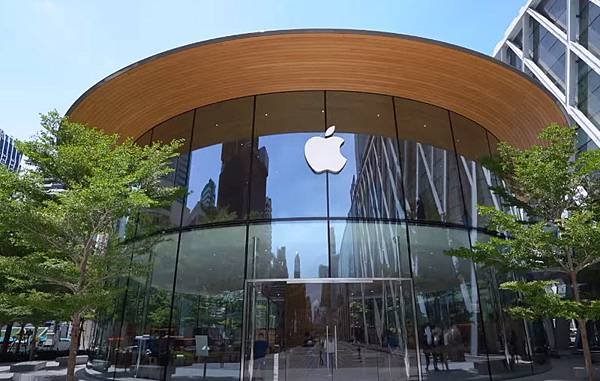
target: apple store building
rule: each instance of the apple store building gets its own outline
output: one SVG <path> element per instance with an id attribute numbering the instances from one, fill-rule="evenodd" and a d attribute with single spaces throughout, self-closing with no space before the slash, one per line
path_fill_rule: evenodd
<path id="1" fill-rule="evenodd" d="M 550 365 L 536 350 L 547 338 L 543 325 L 512 319 L 502 308 L 512 297 L 498 292 L 498 284 L 508 276 L 447 254 L 448 250 L 487 240 L 492 234 L 476 211 L 477 204 L 505 208 L 490 188 L 503 182 L 479 162 L 495 152 L 499 140 L 524 148 L 535 143 L 538 132 L 551 122 L 566 124 L 564 113 L 547 92 L 526 75 L 477 52 L 431 40 L 377 32 L 338 30 L 299 30 L 243 35 L 196 43 L 153 56 L 114 73 L 91 88 L 67 112 L 71 119 L 136 140 L 139 145 L 183 139 L 184 143 L 165 184 L 184 187 L 188 191 L 169 206 L 144 211 L 137 219 L 128 219 L 136 233 L 130 244 L 157 242 L 131 260 L 146 263 L 150 271 L 123 279 L 123 294 L 112 310 L 97 319 L 88 371 L 101 379 L 210 380 L 482 380 L 518 378 L 544 371 Z"/>

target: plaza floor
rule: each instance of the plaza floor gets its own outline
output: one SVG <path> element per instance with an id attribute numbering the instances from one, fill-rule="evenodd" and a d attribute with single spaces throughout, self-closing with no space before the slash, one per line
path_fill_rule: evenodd
<path id="1" fill-rule="evenodd" d="M 503 375 L 495 375 L 494 380 L 512 379 L 522 381 L 572 381 L 585 380 L 582 378 L 576 379 L 572 368 L 583 365 L 581 357 L 577 356 L 564 356 L 559 359 L 552 359 L 549 370 L 540 374 L 532 375 L 515 374 L 511 376 Z M 0 381 L 6 380 L 21 381 L 54 381 L 65 380 L 67 369 L 58 367 L 58 363 L 49 360 L 46 369 L 37 371 L 17 374 L 10 373 L 10 364 L 0 364 Z M 487 380 L 487 377 L 471 373 L 461 369 L 451 369 L 447 371 L 429 371 L 424 374 L 423 381 L 474 381 Z M 321 378 L 315 376 L 319 373 L 312 370 L 311 377 L 307 377 L 307 373 L 303 373 L 302 369 L 277 377 L 279 381 L 314 380 Z M 77 380 L 106 380 L 105 375 L 86 369 L 85 365 L 79 365 L 76 369 Z M 358 380 L 363 381 L 367 380 L 368 369 L 358 372 L 356 368 L 347 368 L 347 374 L 338 374 L 337 380 Z M 189 380 L 202 378 L 196 372 L 181 370 L 171 376 L 171 380 Z M 130 381 L 146 381 L 142 378 L 136 378 L 123 375 L 117 380 Z M 273 375 L 265 375 L 265 379 L 273 380 Z M 238 379 L 235 375 L 231 373 L 231 379 Z M 217 379 L 213 377 L 208 376 L 206 380 Z"/>

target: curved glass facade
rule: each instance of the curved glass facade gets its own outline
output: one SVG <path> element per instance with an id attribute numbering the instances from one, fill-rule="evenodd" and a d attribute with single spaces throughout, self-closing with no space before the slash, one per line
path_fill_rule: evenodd
<path id="1" fill-rule="evenodd" d="M 172 163 L 175 170 L 164 182 L 188 188 L 188 194 L 169 207 L 144 211 L 137 220 L 135 244 L 159 238 L 147 255 L 133 259 L 149 270 L 125 279 L 123 305 L 97 327 L 95 370 L 106 378 L 292 380 L 302 379 L 393 380 L 426 378 L 434 372 L 452 371 L 453 379 L 531 374 L 533 366 L 526 327 L 503 317 L 495 273 L 477 270 L 471 262 L 443 254 L 449 249 L 468 246 L 487 237 L 475 205 L 502 205 L 488 187 L 500 181 L 477 161 L 494 151 L 497 139 L 476 123 L 445 109 L 412 100 L 374 94 L 332 91 L 302 91 L 251 96 L 210 105 L 181 114 L 153 128 L 138 140 L 139 144 L 185 138 L 180 157 Z M 305 145 L 309 138 L 323 135 L 329 126 L 335 126 L 335 135 L 345 140 L 340 151 L 348 161 L 338 174 L 312 172 L 304 155 Z"/>

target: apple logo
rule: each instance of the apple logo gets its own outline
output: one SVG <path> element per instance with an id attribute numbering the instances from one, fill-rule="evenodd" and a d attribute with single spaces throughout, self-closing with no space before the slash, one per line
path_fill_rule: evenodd
<path id="1" fill-rule="evenodd" d="M 336 174 L 342 170 L 346 164 L 347 160 L 340 152 L 340 148 L 344 143 L 344 139 L 340 137 L 334 137 L 335 126 L 333 125 L 326 129 L 325 137 L 315 136 L 307 140 L 304 150 L 305 154 L 305 158 L 310 168 L 317 174 L 327 171 Z"/>

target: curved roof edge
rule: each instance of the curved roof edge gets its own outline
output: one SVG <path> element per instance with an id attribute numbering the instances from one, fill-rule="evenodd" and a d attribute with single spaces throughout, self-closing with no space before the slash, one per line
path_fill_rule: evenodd
<path id="1" fill-rule="evenodd" d="M 357 34 L 386 36 L 403 38 L 432 43 L 458 50 L 489 60 L 511 70 L 536 85 L 554 99 L 553 94 L 526 74 L 507 64 L 481 52 L 450 43 L 423 37 L 405 34 L 390 32 L 356 29 L 314 28 L 305 28 L 301 29 L 288 29 L 267 31 L 251 32 L 231 35 L 209 39 L 179 46 L 147 57 L 126 66 L 105 77 L 93 85 L 80 96 L 75 101 L 69 108 L 66 114 L 69 115 L 76 106 L 92 92 L 110 80 L 121 75 L 134 68 L 165 56 L 188 49 L 211 44 L 232 40 L 262 36 L 286 34 L 311 33 L 340 33 Z M 560 103 L 556 102 L 563 112 L 566 116 L 566 111 Z"/>
<path id="2" fill-rule="evenodd" d="M 111 74 L 99 81 L 82 94 L 70 107 L 66 114 L 70 116 L 90 97 L 108 85 L 123 78 L 138 68 L 146 67 L 150 64 L 163 58 L 199 48 L 212 46 L 227 42 L 252 40 L 265 37 L 313 35 L 332 36 L 336 35 L 387 37 L 402 41 L 412 41 L 435 47 L 439 47 L 462 53 L 473 58 L 478 58 L 498 67 L 508 70 L 546 95 L 553 105 L 559 109 L 563 119 L 553 121 L 566 124 L 567 120 L 564 108 L 553 96 L 550 92 L 524 73 L 492 57 L 479 52 L 456 45 L 426 38 L 396 33 L 364 30 L 346 29 L 290 29 L 261 32 L 255 32 L 216 38 L 189 44 L 174 48 L 148 57 L 131 64 Z M 452 110 L 464 114 L 458 110 Z"/>

